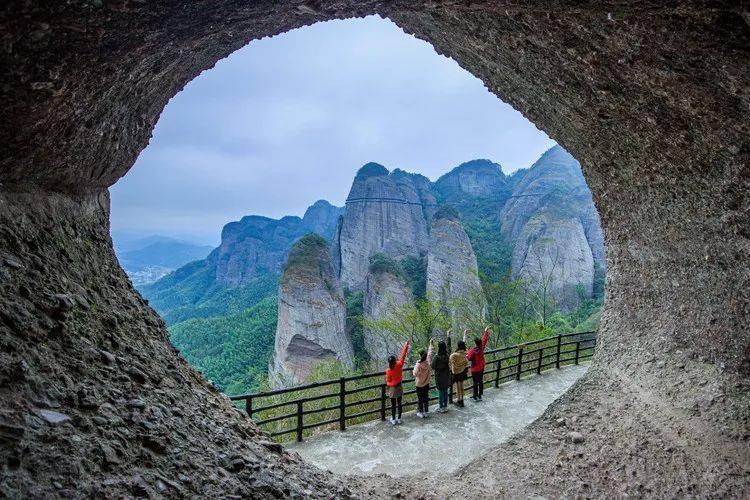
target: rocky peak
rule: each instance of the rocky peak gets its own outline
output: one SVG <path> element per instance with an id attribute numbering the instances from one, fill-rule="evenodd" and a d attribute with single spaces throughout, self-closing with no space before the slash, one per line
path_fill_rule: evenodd
<path id="1" fill-rule="evenodd" d="M 552 299 L 564 310 L 573 309 L 578 303 L 577 286 L 581 285 L 590 297 L 594 276 L 594 262 L 604 269 L 604 242 L 598 215 L 578 161 L 560 146 L 555 146 L 543 154 L 523 176 L 516 186 L 511 197 L 504 207 L 501 218 L 503 234 L 513 246 L 511 270 L 514 277 L 521 278 L 531 287 L 544 287 Z"/>
<path id="2" fill-rule="evenodd" d="M 289 255 L 280 281 L 278 293 L 278 316 L 274 356 L 269 369 L 269 374 L 273 384 L 279 386 L 305 382 L 319 362 L 336 359 L 352 367 L 354 355 L 351 340 L 345 332 L 346 309 L 342 289 L 331 262 L 327 241 L 319 235 L 308 234 L 295 243 Z"/>
<path id="3" fill-rule="evenodd" d="M 515 240 L 519 235 L 525 223 L 541 208 L 567 202 L 569 194 L 574 193 L 578 196 L 582 194 L 591 198 L 578 161 L 564 149 L 558 145 L 545 152 L 531 167 L 516 186 L 510 198 L 503 209 L 502 222 L 502 232 L 511 240 Z"/>
<path id="4" fill-rule="evenodd" d="M 361 168 L 354 180 L 346 204 L 346 208 L 334 238 L 334 258 L 343 284 L 353 290 L 364 290 L 370 259 L 376 252 L 399 258 L 410 255 L 416 256 L 426 251 L 428 242 L 428 222 L 437 202 L 431 192 L 429 180 L 423 176 L 408 173 L 398 169 L 390 172 L 381 165 L 369 162 Z"/>
<path id="5" fill-rule="evenodd" d="M 500 165 L 485 159 L 477 159 L 463 163 L 438 179 L 435 184 L 436 189 L 446 198 L 460 194 L 481 197 L 497 196 L 507 184 L 507 179 Z"/>
<path id="6" fill-rule="evenodd" d="M 302 219 L 302 223 L 305 230 L 311 232 L 322 235 L 328 239 L 332 237 L 335 232 L 339 217 L 343 214 L 345 208 L 335 206 L 324 200 L 318 200 L 307 209 Z"/>

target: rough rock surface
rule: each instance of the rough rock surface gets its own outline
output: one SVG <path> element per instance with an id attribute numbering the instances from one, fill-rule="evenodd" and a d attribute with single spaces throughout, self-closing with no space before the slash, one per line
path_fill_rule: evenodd
<path id="1" fill-rule="evenodd" d="M 312 234 L 302 238 L 292 249 L 279 284 L 278 301 L 278 317 L 274 353 L 268 375 L 274 386 L 286 386 L 304 382 L 321 361 L 336 359 L 352 367 L 354 357 L 351 340 L 345 332 L 346 309 L 341 286 L 337 278 L 331 262 L 326 240 L 317 235 Z"/>
<path id="2" fill-rule="evenodd" d="M 458 311 L 466 307 L 473 309 L 473 315 L 483 315 L 485 307 L 477 266 L 477 261 L 468 237 L 460 222 L 448 217 L 437 217 L 431 225 L 429 250 L 427 256 L 427 294 L 435 300 L 449 304 L 461 301 L 463 305 L 459 307 L 451 306 L 450 309 L 453 313 L 452 322 L 454 331 L 460 331 L 462 324 Z"/>
<path id="3" fill-rule="evenodd" d="M 385 317 L 392 311 L 411 303 L 413 299 L 412 291 L 402 277 L 390 272 L 371 272 L 367 274 L 363 307 L 363 315 L 366 320 L 374 320 Z M 364 346 L 372 360 L 381 361 L 386 360 L 389 355 L 398 353 L 401 341 L 397 339 L 389 332 L 380 330 L 367 324 L 363 329 Z"/>
<path id="4" fill-rule="evenodd" d="M 333 253 L 342 284 L 353 290 L 363 290 L 371 256 L 378 252 L 399 259 L 409 255 L 417 256 L 427 250 L 430 211 L 434 209 L 435 200 L 431 193 L 429 180 L 420 175 L 407 173 L 397 169 L 391 172 L 381 165 L 369 162 L 358 171 L 347 199 L 346 209 L 334 239 Z"/>
<path id="5" fill-rule="evenodd" d="M 531 295 L 562 310 L 572 310 L 579 304 L 578 287 L 582 287 L 587 297 L 592 295 L 594 276 L 594 259 L 583 226 L 578 218 L 557 218 L 548 213 L 544 212 L 533 216 L 524 226 L 515 245 L 512 257 L 512 276 L 523 281 Z"/>
<path id="6" fill-rule="evenodd" d="M 106 230 L 108 209 L 95 201 L 135 163 L 167 101 L 195 76 L 249 41 L 322 20 L 380 13 L 453 58 L 580 160 L 600 214 L 606 239 L 607 297 L 599 334 L 602 341 L 587 377 L 548 411 L 554 419 L 575 417 L 587 440 L 575 449 L 563 447 L 559 429 L 544 419 L 464 473 L 474 479 L 426 484 L 380 480 L 364 485 L 348 482 L 362 494 L 446 494 L 468 486 L 494 496 L 627 496 L 748 496 L 748 377 L 750 373 L 750 226 L 750 149 L 747 119 L 750 108 L 748 5 L 738 2 L 563 3 L 546 0 L 489 2 L 420 1 L 216 2 L 81 2 L 11 2 L 0 11 L 4 40 L 0 78 L 0 140 L 6 153 L 0 160 L 0 249 L 7 278 L 0 280 L 1 400 L 2 434 L 0 488 L 9 497 L 95 496 L 103 486 L 109 496 L 133 496 L 161 482 L 189 479 L 186 496 L 346 496 L 340 482 L 265 444 L 259 432 L 231 409 L 169 346 L 164 326 L 134 291 L 117 265 Z M 26 414 L 41 403 L 45 383 L 66 389 L 58 411 L 72 417 L 49 434 Z M 78 385 L 114 401 L 115 425 L 93 432 L 86 429 L 88 392 L 79 397 Z M 50 297 L 77 287 L 92 291 L 86 301 L 92 308 L 75 313 L 69 330 L 45 311 L 65 311 L 70 301 Z M 136 406 L 126 410 L 118 398 L 178 409 L 183 416 L 150 422 Z M 156 390 L 137 381 L 141 373 L 164 373 L 173 367 L 174 386 Z M 92 463 L 98 446 L 121 449 L 111 469 Z M 133 438 L 150 428 L 169 437 L 168 454 L 158 455 L 159 441 Z M 126 360 L 111 372 L 106 356 L 86 357 L 88 343 Z M 226 472 L 220 461 L 238 452 L 249 465 L 237 473 Z M 90 201 L 84 210 L 77 196 Z"/>
<path id="7" fill-rule="evenodd" d="M 340 481 L 301 462 L 297 456 L 281 450 L 184 360 L 169 342 L 165 325 L 133 288 L 116 261 L 108 231 L 109 196 L 105 191 L 92 196 L 51 195 L 41 198 L 34 193 L 0 193 L 0 291 L 3 299 L 0 309 L 0 496 L 15 498 L 170 497 L 224 497 L 233 495 L 256 498 L 304 496 L 308 490 L 324 496 L 349 495 Z"/>
<path id="8" fill-rule="evenodd" d="M 580 303 L 576 288 L 580 284 L 588 296 L 592 294 L 594 278 L 594 262 L 604 270 L 604 242 L 598 215 L 578 161 L 560 146 L 555 146 L 549 150 L 527 171 L 514 190 L 512 196 L 504 206 L 502 214 L 502 232 L 513 244 L 511 269 L 513 278 L 523 278 L 531 294 L 538 295 L 542 289 L 563 310 L 573 309 Z"/>

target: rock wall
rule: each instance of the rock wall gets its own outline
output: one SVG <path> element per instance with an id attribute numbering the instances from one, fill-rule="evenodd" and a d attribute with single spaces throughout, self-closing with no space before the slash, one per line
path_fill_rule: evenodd
<path id="1" fill-rule="evenodd" d="M 369 272 L 366 278 L 363 312 L 364 319 L 371 321 L 390 316 L 393 311 L 412 303 L 413 299 L 412 291 L 402 277 L 390 272 Z M 392 333 L 365 323 L 363 331 L 364 347 L 373 361 L 385 361 L 390 354 L 397 355 L 403 341 L 394 337 Z"/>
<path id="2" fill-rule="evenodd" d="M 604 259 L 604 241 L 599 217 L 577 160 L 558 145 L 543 154 L 520 180 L 503 209 L 501 216 L 503 235 L 513 243 L 511 270 L 512 278 L 523 278 L 528 295 L 535 297 L 536 303 L 541 295 L 546 302 L 549 296 L 550 304 L 564 311 L 574 310 L 581 303 L 575 288 L 580 284 L 588 297 L 592 294 L 594 279 L 594 262 L 603 270 L 606 266 Z"/>
<path id="3" fill-rule="evenodd" d="M 555 219 L 546 212 L 535 216 L 525 224 L 512 255 L 513 277 L 521 280 L 525 285 L 527 297 L 537 310 L 548 305 L 552 309 L 571 310 L 578 306 L 580 301 L 577 287 L 581 286 L 585 296 L 591 296 L 594 278 L 594 259 L 582 224 L 578 218 Z"/>
<path id="4" fill-rule="evenodd" d="M 486 307 L 477 268 L 477 260 L 466 232 L 458 221 L 449 218 L 441 217 L 434 220 L 431 227 L 429 251 L 427 255 L 427 294 L 434 300 L 446 303 L 451 311 L 453 329 L 457 332 L 466 326 L 459 312 L 464 310 L 475 318 L 483 316 Z M 459 307 L 456 301 L 462 302 Z"/>
<path id="5" fill-rule="evenodd" d="M 383 166 L 370 162 L 358 171 L 347 199 L 346 210 L 334 240 L 333 252 L 342 284 L 353 290 L 363 290 L 371 256 L 377 252 L 396 258 L 412 255 L 416 256 L 427 250 L 430 211 L 434 209 L 435 201 L 429 190 L 429 180 L 421 176 L 397 170 L 390 172 Z"/>
<path id="6" fill-rule="evenodd" d="M 293 246 L 279 284 L 278 301 L 278 316 L 274 355 L 269 368 L 269 377 L 275 387 L 304 383 L 319 363 L 328 360 L 338 360 L 351 367 L 354 357 L 351 340 L 345 333 L 346 308 L 341 287 L 331 262 L 326 240 L 317 235 L 312 234 L 304 237 Z"/>
<path id="7" fill-rule="evenodd" d="M 174 497 L 225 497 L 229 495 L 257 498 L 301 495 L 312 489 L 328 496 L 348 495 L 342 484 L 284 451 L 257 428 L 185 361 L 169 341 L 164 323 L 132 287 L 112 251 L 108 228 L 109 198 L 107 191 L 78 196 L 2 191 L 0 199 L 0 291 L 0 365 L 0 496 L 13 498 Z"/>

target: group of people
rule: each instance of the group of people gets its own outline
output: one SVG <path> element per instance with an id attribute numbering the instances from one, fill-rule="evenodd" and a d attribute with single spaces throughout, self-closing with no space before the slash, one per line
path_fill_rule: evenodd
<path id="1" fill-rule="evenodd" d="M 437 412 L 442 413 L 448 411 L 448 395 L 451 384 L 455 384 L 456 401 L 453 403 L 458 407 L 464 407 L 464 384 L 470 371 L 473 383 L 472 399 L 476 402 L 482 401 L 485 363 L 484 353 L 492 326 L 488 325 L 484 330 L 480 338 L 475 338 L 473 347 L 468 352 L 466 342 L 469 331 L 464 331 L 463 340 L 457 342 L 456 350 L 449 355 L 446 341 L 439 342 L 437 353 L 433 358 L 434 339 L 430 339 L 427 351 L 420 350 L 419 359 L 414 366 L 413 371 L 418 401 L 417 416 L 422 419 L 429 415 L 429 395 L 431 369 L 434 373 L 439 405 Z M 406 341 L 398 358 L 394 355 L 389 356 L 385 374 L 387 390 L 387 394 L 391 401 L 391 425 L 401 424 L 403 405 L 403 366 L 410 348 L 410 343 Z"/>

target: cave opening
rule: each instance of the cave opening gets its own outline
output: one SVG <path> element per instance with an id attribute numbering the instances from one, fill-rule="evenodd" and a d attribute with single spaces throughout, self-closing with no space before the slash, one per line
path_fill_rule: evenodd
<path id="1" fill-rule="evenodd" d="M 0 336 L 1 492 L 8 496 L 351 496 L 498 494 L 510 496 L 747 496 L 750 458 L 747 445 L 749 352 L 747 219 L 750 148 L 747 143 L 748 90 L 748 8 L 735 2 L 619 5 L 495 2 L 262 2 L 246 5 L 224 0 L 209 4 L 166 0 L 162 2 L 72 2 L 64 6 L 15 2 L 0 12 L 4 35 L 1 134 L 7 153 L 0 161 Z M 271 442 L 187 365 L 169 343 L 166 326 L 136 291 L 117 263 L 109 235 L 109 188 L 134 164 L 167 101 L 199 73 L 248 42 L 323 20 L 364 16 L 377 12 L 450 56 L 581 160 L 607 235 L 607 302 L 602 315 L 598 354 L 587 374 L 522 434 L 466 469 L 435 482 L 382 479 L 373 482 L 323 473 Z"/>
<path id="2" fill-rule="evenodd" d="M 429 44 L 410 36 L 387 19 L 371 16 L 316 24 L 246 45 L 186 85 L 161 114 L 150 142 L 127 175 L 112 187 L 111 230 L 118 259 L 139 291 L 167 323 L 172 342 L 203 375 L 229 395 L 250 393 L 265 387 L 314 382 L 337 376 L 380 370 L 406 339 L 421 350 L 431 337 L 446 341 L 448 329 L 478 337 L 488 322 L 495 325 L 489 349 L 572 332 L 596 330 L 604 297 L 604 239 L 598 215 L 578 161 L 451 59 L 436 54 Z M 326 239 L 333 272 L 278 286 L 283 274 L 291 274 L 291 248 L 308 232 Z M 332 299 L 309 285 L 322 280 L 334 292 Z M 338 315 L 329 315 L 319 303 L 335 308 L 342 303 Z"/>

